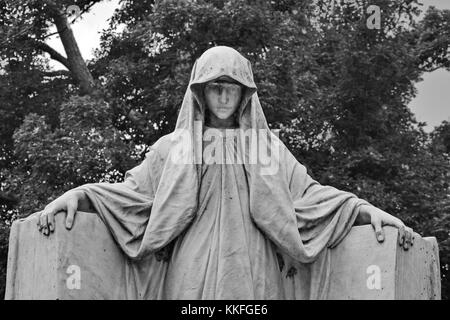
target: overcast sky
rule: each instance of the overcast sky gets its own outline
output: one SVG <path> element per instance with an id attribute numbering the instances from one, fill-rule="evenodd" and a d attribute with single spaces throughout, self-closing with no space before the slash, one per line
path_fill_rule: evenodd
<path id="1" fill-rule="evenodd" d="M 416 86 L 418 93 L 415 99 L 411 102 L 409 106 L 416 115 L 417 120 L 423 122 L 427 123 L 426 131 L 430 131 L 444 120 L 450 121 L 450 72 L 443 70 L 437 70 L 433 72 L 424 74 L 423 81 L 417 83 Z M 96 4 L 89 13 L 84 15 L 82 19 L 78 19 L 73 25 L 73 30 L 83 56 L 86 59 L 92 59 L 94 49 L 98 48 L 99 44 L 101 31 L 107 27 L 109 18 L 113 15 L 114 10 L 119 7 L 119 0 L 112 0 Z M 450 9 L 450 0 L 421 0 L 425 7 L 432 5 L 440 9 Z M 63 54 L 65 52 L 57 35 L 56 35 L 48 40 L 48 44 Z M 51 64 L 55 69 L 61 69 L 62 67 L 58 62 L 52 61 Z"/>

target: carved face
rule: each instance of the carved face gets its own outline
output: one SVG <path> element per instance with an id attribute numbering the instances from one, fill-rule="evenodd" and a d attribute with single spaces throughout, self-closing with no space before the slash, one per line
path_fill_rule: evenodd
<path id="1" fill-rule="evenodd" d="M 240 84 L 228 77 L 221 77 L 213 81 L 207 82 L 204 89 L 205 101 L 210 112 L 218 118 L 224 120 L 232 116 L 239 106 L 241 99 L 243 90 Z"/>

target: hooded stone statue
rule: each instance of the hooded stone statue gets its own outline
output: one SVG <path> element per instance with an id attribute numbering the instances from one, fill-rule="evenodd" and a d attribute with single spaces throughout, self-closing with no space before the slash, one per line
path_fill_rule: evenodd
<path id="1" fill-rule="evenodd" d="M 73 189 L 84 194 L 99 215 L 126 256 L 126 271 L 122 280 L 126 297 L 130 299 L 312 299 L 325 298 L 330 265 L 328 249 L 337 245 L 347 234 L 355 222 L 362 206 L 369 204 L 351 193 L 320 184 L 309 176 L 306 170 L 269 128 L 259 101 L 250 62 L 235 50 L 228 47 L 220 46 L 209 49 L 195 62 L 178 117 L 174 132 L 162 137 L 152 145 L 143 163 L 127 172 L 123 183 L 99 183 L 87 184 Z M 225 131 L 207 127 L 204 89 L 207 84 L 224 76 L 243 87 L 241 102 L 235 114 L 237 127 Z M 224 157 L 217 147 L 221 147 L 227 155 L 235 155 L 243 161 L 215 162 L 205 161 L 205 151 L 211 150 L 211 143 L 220 159 Z M 255 146 L 270 146 L 270 167 L 260 161 L 244 161 L 253 155 Z M 241 132 L 251 132 L 246 141 Z M 216 132 L 212 143 L 210 131 Z"/>
<path id="2" fill-rule="evenodd" d="M 325 248 L 334 246 L 348 233 L 356 218 L 359 206 L 366 202 L 349 193 L 327 186 L 322 186 L 308 175 L 305 169 L 274 134 L 270 134 L 278 148 L 277 169 L 275 174 L 263 174 L 259 163 L 204 164 L 201 160 L 181 164 L 173 161 L 180 145 L 179 133 L 187 133 L 193 137 L 188 156 L 197 160 L 203 146 L 202 139 L 194 138 L 204 131 L 205 107 L 202 91 L 205 83 L 223 76 L 233 79 L 245 88 L 238 114 L 239 130 L 249 129 L 270 131 L 260 104 L 249 61 L 233 49 L 221 46 L 208 49 L 195 63 L 179 114 L 174 132 L 159 139 L 152 147 L 141 164 L 126 173 L 125 182 L 116 184 L 98 183 L 83 185 L 77 190 L 83 190 L 121 248 L 129 258 L 127 286 L 130 298 L 171 299 L 283 299 L 293 295 L 287 292 L 286 277 L 281 274 L 277 253 L 292 265 L 315 261 Z M 168 259 L 160 260 L 153 254 L 166 247 L 171 248 Z"/>

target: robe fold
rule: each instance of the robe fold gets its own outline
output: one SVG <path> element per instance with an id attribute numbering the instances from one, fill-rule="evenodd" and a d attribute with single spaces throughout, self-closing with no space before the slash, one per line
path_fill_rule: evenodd
<path id="1" fill-rule="evenodd" d="M 152 146 L 141 164 L 127 172 L 123 183 L 94 183 L 76 188 L 83 191 L 112 234 L 115 240 L 128 258 L 126 268 L 127 297 L 131 299 L 294 299 L 325 298 L 330 263 L 328 249 L 338 245 L 350 230 L 359 212 L 359 207 L 367 202 L 348 192 L 320 184 L 309 176 L 305 167 L 299 163 L 268 126 L 258 98 L 249 61 L 233 49 L 226 47 L 215 47 L 206 51 L 195 63 L 174 132 L 161 138 Z M 206 162 L 204 152 L 212 142 L 205 138 L 206 127 L 204 122 L 205 104 L 202 92 L 204 83 L 225 75 L 243 84 L 245 91 L 238 113 L 239 128 L 225 132 L 213 141 L 228 154 L 234 154 L 244 159 L 250 155 L 238 130 L 262 130 L 267 132 L 272 157 L 270 170 L 262 163 L 213 163 Z M 257 144 L 267 138 L 254 137 L 249 139 Z M 159 252 L 166 252 L 167 259 L 158 259 Z M 292 268 L 298 272 L 292 276 L 286 276 Z M 282 257 L 281 266 L 277 257 Z"/>

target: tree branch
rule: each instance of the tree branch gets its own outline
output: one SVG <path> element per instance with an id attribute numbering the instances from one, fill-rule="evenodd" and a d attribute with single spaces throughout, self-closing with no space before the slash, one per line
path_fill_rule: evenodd
<path id="1" fill-rule="evenodd" d="M 41 50 L 46 52 L 49 53 L 51 58 L 59 62 L 65 66 L 68 70 L 70 70 L 70 66 L 68 60 L 58 52 L 54 49 L 50 47 L 50 46 L 43 42 L 37 42 L 37 48 L 41 49 Z"/>
<path id="2" fill-rule="evenodd" d="M 74 18 L 70 23 L 73 24 L 76 20 L 77 18 L 81 18 L 83 14 L 87 12 L 92 6 L 96 4 L 96 2 L 94 2 L 82 10 L 81 11 L 79 14 L 79 16 Z M 46 35 L 42 38 L 44 39 L 48 38 L 52 36 L 61 33 L 58 31 L 56 31 L 54 32 Z"/>

